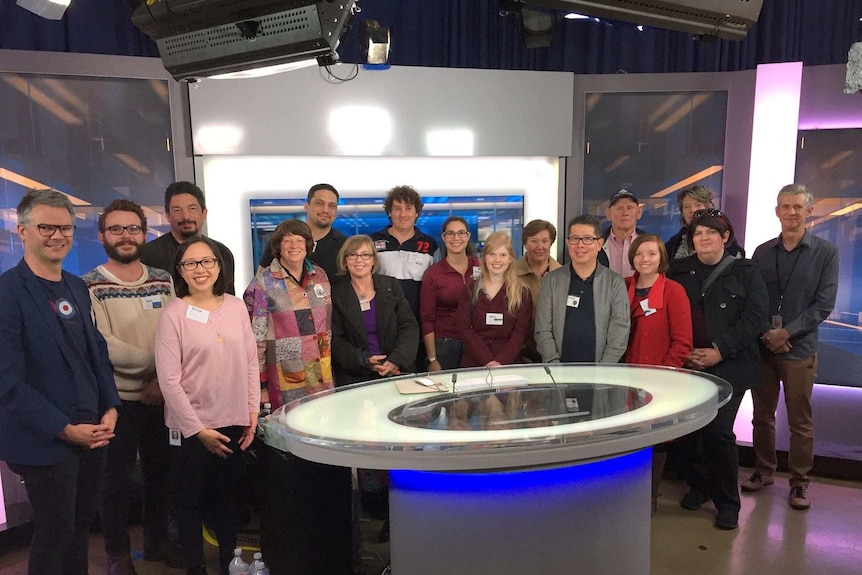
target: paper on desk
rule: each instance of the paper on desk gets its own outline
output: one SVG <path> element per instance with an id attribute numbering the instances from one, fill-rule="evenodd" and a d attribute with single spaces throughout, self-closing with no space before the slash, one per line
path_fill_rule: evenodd
<path id="1" fill-rule="evenodd" d="M 450 392 L 452 388 L 445 383 L 436 381 L 429 377 L 419 377 L 421 378 L 404 379 L 398 380 L 394 383 L 400 394 L 404 395 L 429 393 L 436 392 Z"/>
<path id="2" fill-rule="evenodd" d="M 519 386 L 528 382 L 528 378 L 514 374 L 510 374 L 494 375 L 493 373 L 489 376 L 485 376 L 466 379 L 460 379 L 454 384 L 455 392 L 479 389 L 490 389 L 502 387 Z"/>

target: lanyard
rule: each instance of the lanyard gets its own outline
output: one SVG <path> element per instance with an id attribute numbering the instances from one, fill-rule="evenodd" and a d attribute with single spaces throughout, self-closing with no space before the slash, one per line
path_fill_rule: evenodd
<path id="1" fill-rule="evenodd" d="M 780 252 L 776 251 L 775 267 L 776 273 L 776 279 L 778 287 L 779 297 L 779 301 L 777 309 L 777 313 L 780 313 L 782 307 L 784 294 L 785 290 L 790 283 L 791 278 L 795 270 L 797 264 L 800 258 L 802 245 L 798 245 L 793 251 L 797 251 L 796 257 L 795 257 L 786 281 L 784 286 L 781 285 L 781 278 L 779 268 L 779 262 Z M 776 249 L 784 249 L 780 243 Z"/>

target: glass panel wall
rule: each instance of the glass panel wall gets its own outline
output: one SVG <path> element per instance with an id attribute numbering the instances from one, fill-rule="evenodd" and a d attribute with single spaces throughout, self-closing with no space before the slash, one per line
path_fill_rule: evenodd
<path id="1" fill-rule="evenodd" d="M 0 273 L 16 265 L 23 255 L 22 245 L 17 235 L 15 207 L 30 188 L 54 188 L 69 195 L 76 207 L 78 229 L 72 251 L 64 263 L 64 268 L 75 274 L 84 273 L 105 260 L 105 254 L 97 239 L 97 218 L 102 208 L 116 198 L 129 198 L 144 206 L 151 227 L 149 239 L 168 229 L 162 208 L 164 189 L 175 177 L 171 140 L 171 121 L 167 80 L 114 78 L 14 73 L 0 73 L 0 212 L 2 219 L 0 234 Z"/>
<path id="2" fill-rule="evenodd" d="M 862 171 L 859 166 L 862 159 L 862 129 L 800 130 L 797 156 L 796 181 L 805 184 L 815 196 L 814 212 L 806 224 L 810 232 L 837 245 L 839 250 L 839 289 L 835 308 L 829 319 L 821 324 L 818 371 L 818 382 L 862 387 L 862 379 L 858 376 L 862 371 L 862 231 Z"/>
<path id="3" fill-rule="evenodd" d="M 693 91 L 691 92 L 587 93 L 585 114 L 584 201 L 583 211 L 597 216 L 607 224 L 605 213 L 610 195 L 623 188 L 632 191 L 644 206 L 644 212 L 638 226 L 667 240 L 680 229 L 680 215 L 675 196 L 679 190 L 697 184 L 706 186 L 716 193 L 716 205 L 720 207 L 723 177 L 727 106 L 727 91 Z"/>

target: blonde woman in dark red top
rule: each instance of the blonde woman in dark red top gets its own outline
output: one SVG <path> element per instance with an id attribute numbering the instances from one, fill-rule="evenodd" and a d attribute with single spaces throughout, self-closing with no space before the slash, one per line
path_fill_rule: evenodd
<path id="1" fill-rule="evenodd" d="M 420 294 L 420 313 L 422 338 L 427 352 L 427 370 L 433 372 L 459 367 L 463 345 L 457 325 L 457 318 L 459 302 L 472 287 L 474 279 L 478 277 L 480 270 L 480 261 L 470 254 L 470 233 L 465 219 L 458 216 L 451 216 L 442 225 L 442 237 L 445 248 L 445 257 L 427 270 L 423 278 Z"/>
<path id="2" fill-rule="evenodd" d="M 529 289 L 518 277 L 515 271 L 515 258 L 510 235 L 498 232 L 490 235 L 485 242 L 481 262 L 481 274 L 469 299 L 463 300 L 458 313 L 459 328 L 464 344 L 464 352 L 461 359 L 460 367 L 497 366 L 522 362 L 523 347 L 530 331 L 533 308 L 531 293 Z"/>
<path id="3" fill-rule="evenodd" d="M 629 344 L 623 359 L 625 363 L 674 367 L 682 367 L 693 348 L 691 309 L 689 300 L 683 287 L 676 282 L 665 277 L 669 264 L 668 254 L 661 239 L 652 234 L 642 234 L 633 241 L 628 255 L 630 264 L 635 271 L 634 276 L 625 279 L 631 308 L 631 324 Z M 660 481 L 667 457 L 667 444 L 653 446 L 652 506 L 655 511 Z"/>

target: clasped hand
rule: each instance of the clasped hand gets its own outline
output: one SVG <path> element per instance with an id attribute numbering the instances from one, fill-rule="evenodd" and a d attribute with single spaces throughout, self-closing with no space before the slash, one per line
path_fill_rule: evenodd
<path id="1" fill-rule="evenodd" d="M 714 347 L 710 348 L 694 348 L 686 360 L 686 367 L 693 367 L 694 369 L 703 370 L 715 365 L 722 361 L 721 353 Z"/>
<path id="2" fill-rule="evenodd" d="M 111 408 L 105 412 L 98 424 L 67 424 L 62 431 L 58 434 L 58 438 L 68 443 L 81 447 L 89 449 L 97 449 L 108 445 L 111 439 L 115 437 L 114 431 L 116 424 L 118 413 L 115 408 Z"/>
<path id="3" fill-rule="evenodd" d="M 383 377 L 390 375 L 398 375 L 399 370 L 397 365 L 387 360 L 385 355 L 374 355 L 369 358 L 369 368 L 380 376 Z"/>
<path id="4" fill-rule="evenodd" d="M 761 340 L 770 352 L 778 354 L 779 353 L 787 353 L 792 347 L 789 340 L 791 336 L 787 330 L 783 328 L 779 328 L 775 329 L 772 329 L 766 332 L 761 336 Z"/>

